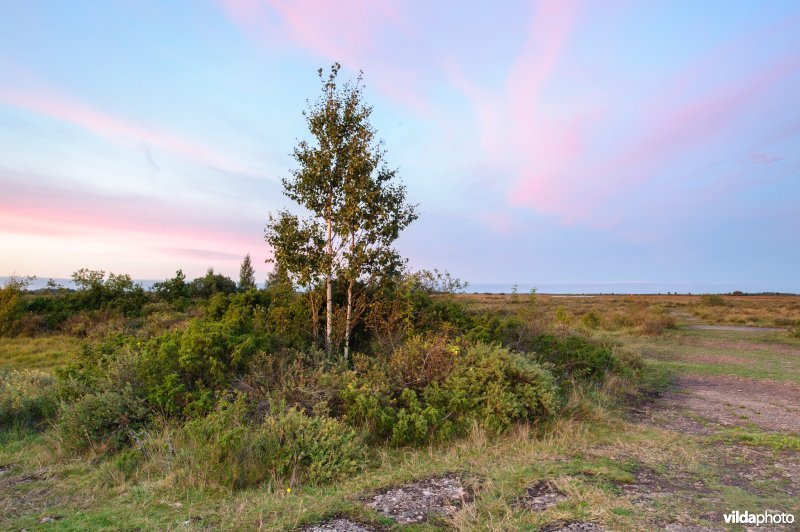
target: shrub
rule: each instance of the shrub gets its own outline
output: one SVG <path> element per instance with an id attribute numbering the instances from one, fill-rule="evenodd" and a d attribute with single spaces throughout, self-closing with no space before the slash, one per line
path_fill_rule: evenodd
<path id="1" fill-rule="evenodd" d="M 543 367 L 531 359 L 495 345 L 474 344 L 459 348 L 452 345 L 443 350 L 452 360 L 439 366 L 449 368 L 448 374 L 430 378 L 425 387 L 406 386 L 403 380 L 394 378 L 392 372 L 397 363 L 391 358 L 385 364 L 375 360 L 365 368 L 357 368 L 354 378 L 342 392 L 346 420 L 363 428 L 377 441 L 388 441 L 393 445 L 421 444 L 433 441 L 441 441 L 464 434 L 476 423 L 491 432 L 503 432 L 517 422 L 534 421 L 548 417 L 557 410 L 558 394 L 552 375 Z M 405 360 L 408 351 L 426 345 L 413 342 L 396 353 Z"/>
<path id="2" fill-rule="evenodd" d="M 137 397 L 129 385 L 115 391 L 104 391 L 85 395 L 73 403 L 63 404 L 61 414 L 57 424 L 58 436 L 64 448 L 74 451 L 81 451 L 91 448 L 97 450 L 117 450 L 128 444 L 133 436 L 133 432 L 143 426 L 149 412 L 142 398 Z"/>
<path id="3" fill-rule="evenodd" d="M 179 431 L 173 444 L 181 473 L 189 483 L 214 484 L 230 488 L 239 488 L 255 485 L 265 481 L 284 481 L 313 484 L 325 483 L 352 475 L 361 469 L 366 460 L 366 449 L 354 431 L 336 420 L 325 416 L 310 417 L 295 409 L 281 410 L 257 423 L 250 419 L 248 403 L 240 396 L 234 401 L 221 401 L 217 409 L 206 417 L 190 421 Z"/>
<path id="4" fill-rule="evenodd" d="M 556 372 L 562 381 L 573 379 L 585 381 L 601 380 L 608 372 L 625 370 L 609 347 L 597 344 L 578 336 L 568 336 L 540 335 L 534 339 L 529 347 L 542 360 L 553 364 Z"/>
<path id="5" fill-rule="evenodd" d="M 12 276 L 0 289 L 0 336 L 12 333 L 15 327 L 15 322 L 22 316 L 23 306 L 21 296 L 23 291 L 25 290 L 32 278 L 23 278 Z"/>
<path id="6" fill-rule="evenodd" d="M 664 333 L 666 330 L 675 328 L 675 319 L 672 317 L 664 314 L 652 312 L 643 317 L 638 328 L 641 332 L 647 335 L 657 336 Z"/>
<path id="7" fill-rule="evenodd" d="M 474 420 L 489 431 L 503 431 L 510 428 L 512 424 L 523 421 L 533 421 L 551 416 L 557 408 L 558 398 L 557 388 L 550 372 L 532 359 L 497 346 L 478 344 L 467 349 L 463 356 L 459 356 L 454 370 L 441 387 L 448 393 L 448 410 L 455 412 L 467 422 Z"/>
<path id="8" fill-rule="evenodd" d="M 722 296 L 717 294 L 705 294 L 700 296 L 700 304 L 704 306 L 726 306 L 726 302 Z"/>
<path id="9" fill-rule="evenodd" d="M 458 347 L 450 343 L 447 333 L 428 337 L 416 336 L 411 338 L 390 356 L 389 360 L 390 370 L 400 378 L 403 386 L 419 390 L 434 382 L 442 382 L 452 371 L 458 352 Z"/>
<path id="10" fill-rule="evenodd" d="M 258 353 L 252 360 L 247 373 L 235 381 L 236 389 L 246 394 L 259 412 L 268 413 L 272 405 L 282 403 L 308 414 L 321 413 L 328 415 L 341 414 L 339 395 L 346 375 L 343 366 L 324 364 L 325 354 L 317 351 L 304 352 L 292 349 L 283 349 L 273 353 Z"/>
<path id="11" fill-rule="evenodd" d="M 587 328 L 594 329 L 600 326 L 601 321 L 598 315 L 595 312 L 591 311 L 584 314 L 581 318 L 581 324 Z"/>
<path id="12" fill-rule="evenodd" d="M 0 428 L 7 428 L 15 426 L 32 427 L 55 416 L 57 409 L 56 393 L 54 384 L 55 380 L 49 375 L 42 372 L 29 370 L 0 373 Z"/>
<path id="13" fill-rule="evenodd" d="M 183 330 L 165 334 L 149 341 L 143 347 L 137 371 L 146 388 L 148 400 L 169 416 L 178 414 L 192 416 L 206 414 L 212 409 L 217 391 L 228 387 L 235 376 L 244 373 L 252 356 L 260 351 L 267 350 L 271 345 L 269 335 L 255 329 L 253 316 L 239 306 L 230 306 L 221 320 L 201 319 L 193 321 Z"/>

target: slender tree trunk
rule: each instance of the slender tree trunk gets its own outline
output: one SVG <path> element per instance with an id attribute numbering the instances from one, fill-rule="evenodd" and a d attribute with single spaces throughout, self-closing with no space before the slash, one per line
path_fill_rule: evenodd
<path id="1" fill-rule="evenodd" d="M 311 315 L 312 339 L 314 348 L 319 347 L 319 314 L 318 316 L 319 307 L 313 292 L 317 288 L 316 287 L 308 290 L 308 303 Z"/>
<path id="2" fill-rule="evenodd" d="M 326 350 L 329 356 L 332 355 L 332 339 L 333 317 L 332 284 L 332 263 L 333 257 L 332 234 L 332 223 L 330 210 L 329 206 L 327 220 L 327 237 L 329 261 L 326 279 Z"/>
<path id="3" fill-rule="evenodd" d="M 354 285 L 354 281 L 351 279 L 348 284 L 347 297 L 346 326 L 345 324 L 345 339 L 344 354 L 345 360 L 349 362 L 349 348 L 351 328 L 352 302 L 352 293 Z"/>
<path id="4" fill-rule="evenodd" d="M 352 276 L 348 284 L 347 295 L 346 323 L 345 326 L 345 342 L 344 353 L 345 361 L 349 361 L 349 348 L 351 328 L 352 306 L 352 293 L 354 285 L 354 280 Z M 355 248 L 355 228 L 351 228 L 350 234 L 351 238 L 351 243 L 350 251 L 352 260 Z M 351 271 L 351 276 L 355 274 Z"/>

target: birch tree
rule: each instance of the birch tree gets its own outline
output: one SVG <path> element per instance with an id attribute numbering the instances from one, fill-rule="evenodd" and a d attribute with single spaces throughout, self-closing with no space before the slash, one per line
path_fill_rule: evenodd
<path id="1" fill-rule="evenodd" d="M 385 153 L 370 122 L 372 107 L 364 104 L 362 78 L 339 85 L 336 80 L 341 66 L 337 63 L 332 66 L 329 75 L 325 77 L 321 68 L 318 72 L 322 85 L 322 95 L 303 113 L 313 140 L 299 142 L 292 153 L 299 166 L 283 182 L 284 194 L 311 214 L 305 220 L 286 211 L 270 217 L 266 237 L 276 256 L 300 284 L 323 282 L 325 289 L 325 342 L 327 351 L 332 354 L 333 314 L 334 308 L 332 283 L 340 279 L 347 283 L 347 302 L 345 326 L 345 355 L 349 355 L 349 337 L 357 317 L 354 311 L 355 288 L 359 280 L 367 281 L 396 266 L 400 259 L 392 247 L 400 232 L 417 217 L 416 206 L 406 203 L 406 188 L 397 183 L 397 171 L 388 168 L 384 160 Z"/>

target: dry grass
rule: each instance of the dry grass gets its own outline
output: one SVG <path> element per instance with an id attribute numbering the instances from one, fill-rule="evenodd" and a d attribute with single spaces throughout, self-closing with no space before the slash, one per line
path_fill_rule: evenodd
<path id="1" fill-rule="evenodd" d="M 699 321 L 704 323 L 777 327 L 791 329 L 800 328 L 800 296 L 719 296 L 723 304 L 709 304 L 708 296 L 672 295 L 614 295 L 578 296 L 536 295 L 535 304 L 541 313 L 552 322 L 574 327 L 597 328 L 609 331 L 621 331 L 649 335 L 657 335 L 681 322 Z M 514 303 L 511 296 L 506 294 L 463 294 L 456 296 L 475 310 L 495 312 L 504 316 L 518 313 L 527 305 L 526 296 L 519 296 L 519 302 Z"/>
<path id="2" fill-rule="evenodd" d="M 416 449 L 377 449 L 368 469 L 341 482 L 318 487 L 291 487 L 274 483 L 233 492 L 188 486 L 168 470 L 163 453 L 131 452 L 139 462 L 132 467 L 123 455 L 81 457 L 65 460 L 46 436 L 6 435 L 0 443 L 0 466 L 9 468 L 0 477 L 0 529 L 35 528 L 42 516 L 63 516 L 55 525 L 64 529 L 201 529 L 205 528 L 286 530 L 338 514 L 381 525 L 390 524 L 362 504 L 359 497 L 386 487 L 451 472 L 466 472 L 478 496 L 448 520 L 420 525 L 419 530 L 446 528 L 458 530 L 535 530 L 558 519 L 596 522 L 611 530 L 655 530 L 679 518 L 690 525 L 719 526 L 721 518 L 713 513 L 722 508 L 775 508 L 800 511 L 796 502 L 777 481 L 766 481 L 755 490 L 724 485 L 725 463 L 719 461 L 719 440 L 642 423 L 628 423 L 619 416 L 618 406 L 607 399 L 630 391 L 623 382 L 607 381 L 604 390 L 576 389 L 568 399 L 569 417 L 538 428 L 522 424 L 501 437 L 492 437 L 476 427 L 467 438 L 449 444 Z M 800 366 L 790 363 L 800 344 L 780 333 L 748 333 L 678 330 L 658 337 L 647 325 L 649 319 L 670 318 L 685 323 L 706 312 L 705 322 L 738 324 L 739 316 L 753 316 L 749 323 L 767 326 L 800 318 L 800 297 L 723 297 L 725 305 L 704 306 L 699 296 L 606 296 L 587 298 L 537 296 L 536 304 L 544 318 L 566 329 L 597 329 L 596 335 L 611 337 L 649 358 L 651 365 L 682 372 L 749 372 L 749 377 L 797 379 Z M 70 356 L 54 354 L 79 346 L 67 338 L 0 340 L 4 363 L 16 367 L 52 367 Z M 679 487 L 652 507 L 641 506 L 625 494 L 620 487 L 635 480 L 641 470 L 655 471 L 665 482 Z M 544 512 L 529 512 L 516 502 L 530 485 L 547 480 L 568 498 Z M 472 307 L 510 316 L 527 304 L 525 295 L 516 304 L 503 295 L 462 296 Z M 747 434 L 748 445 L 759 445 L 760 452 L 768 453 L 771 444 L 787 454 L 785 441 L 774 442 L 761 433 Z M 748 365 L 738 364 L 738 357 L 751 361 Z M 593 312 L 598 321 L 583 318 Z M 38 341 L 41 356 L 33 355 Z M 721 355 L 737 357 L 737 364 Z"/>
<path id="3" fill-rule="evenodd" d="M 0 369 L 12 370 L 17 369 L 36 369 L 47 371 L 60 366 L 73 359 L 80 350 L 81 341 L 75 338 L 59 335 L 55 336 L 6 338 L 0 337 Z"/>

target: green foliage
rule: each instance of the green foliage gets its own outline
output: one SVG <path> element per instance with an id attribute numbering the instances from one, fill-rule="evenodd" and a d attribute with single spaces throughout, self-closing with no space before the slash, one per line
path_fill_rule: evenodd
<path id="1" fill-rule="evenodd" d="M 28 285 L 34 278 L 29 277 L 25 278 L 15 276 L 11 276 L 0 290 L 0 337 L 9 334 L 14 330 L 15 324 L 22 314 L 24 310 L 21 297 L 22 293 Z"/>
<path id="2" fill-rule="evenodd" d="M 700 304 L 704 306 L 726 306 L 727 304 L 725 300 L 721 295 L 715 294 L 705 294 L 700 296 Z"/>
<path id="3" fill-rule="evenodd" d="M 491 432 L 503 432 L 519 421 L 533 422 L 550 417 L 557 409 L 559 401 L 557 388 L 551 374 L 535 361 L 501 347 L 484 344 L 438 346 L 414 340 L 407 348 L 400 349 L 384 363 L 377 361 L 361 362 L 352 380 L 342 392 L 346 420 L 363 427 L 377 440 L 386 440 L 395 445 L 417 444 L 445 440 L 451 437 L 464 434 L 475 424 Z M 408 362 L 429 360 L 433 351 L 438 371 L 429 373 L 425 379 L 407 380 Z M 415 349 L 428 352 L 415 355 L 411 354 Z M 443 354 L 449 355 L 449 360 L 443 360 Z"/>
<path id="4" fill-rule="evenodd" d="M 590 329 L 594 329 L 600 326 L 601 321 L 598 315 L 594 311 L 589 311 L 581 316 L 581 324 L 586 327 Z"/>
<path id="5" fill-rule="evenodd" d="M 184 309 L 191 296 L 190 286 L 185 281 L 186 278 L 181 269 L 178 269 L 174 278 L 168 279 L 162 282 L 154 284 L 153 289 L 160 298 L 170 303 L 176 308 L 180 309 Z"/>
<path id="6" fill-rule="evenodd" d="M 239 286 L 239 290 L 245 291 L 256 288 L 255 273 L 251 261 L 250 255 L 247 253 L 240 267 Z"/>
<path id="7" fill-rule="evenodd" d="M 95 271 L 83 268 L 72 274 L 72 280 L 79 289 L 72 297 L 73 308 L 84 310 L 94 310 L 107 309 L 120 311 L 123 315 L 138 315 L 146 301 L 146 294 L 140 285 L 134 283 L 130 275 L 126 274 L 116 274 L 110 273 L 107 279 L 103 270 Z"/>
<path id="8" fill-rule="evenodd" d="M 608 372 L 623 372 L 632 370 L 627 363 L 623 363 L 609 347 L 595 343 L 587 339 L 577 336 L 558 336 L 546 334 L 535 337 L 528 347 L 544 361 L 552 364 L 555 372 L 561 380 L 597 381 L 602 380 Z"/>
<path id="9" fill-rule="evenodd" d="M 53 377 L 43 372 L 31 370 L 0 372 L 0 428 L 5 429 L 12 427 L 34 427 L 42 422 L 53 418 L 57 411 L 57 400 Z"/>
<path id="10" fill-rule="evenodd" d="M 99 451 L 120 449 L 131 441 L 136 430 L 143 426 L 149 413 L 143 398 L 138 397 L 131 386 L 127 385 L 117 390 L 108 390 L 84 395 L 75 402 L 63 404 L 56 428 L 62 447 L 72 451 L 82 451 L 90 448 Z"/>
<path id="11" fill-rule="evenodd" d="M 252 419 L 247 403 L 242 395 L 233 402 L 223 401 L 215 411 L 205 417 L 188 422 L 181 430 L 173 444 L 178 462 L 185 469 L 183 474 L 192 481 L 203 484 L 215 484 L 230 488 L 239 488 L 256 485 L 265 481 L 287 481 L 293 483 L 319 484 L 351 476 L 362 468 L 366 460 L 366 449 L 354 431 L 334 419 L 322 416 L 310 417 L 295 409 L 279 410 L 260 421 Z"/>
<path id="12" fill-rule="evenodd" d="M 161 411 L 169 415 L 180 414 L 191 416 L 208 412 L 213 406 L 217 390 L 225 389 L 235 375 L 242 373 L 253 355 L 272 346 L 270 335 L 259 326 L 259 318 L 242 305 L 229 305 L 219 320 L 201 319 L 191 322 L 185 330 L 165 334 L 142 345 L 138 369 L 138 373 L 145 386 L 148 400 Z"/>
<path id="13" fill-rule="evenodd" d="M 190 285 L 190 292 L 193 297 L 197 297 L 207 299 L 218 293 L 227 294 L 231 294 L 237 291 L 236 283 L 228 277 L 221 274 L 216 274 L 213 268 L 209 268 L 205 276 L 194 279 Z"/>
<path id="14" fill-rule="evenodd" d="M 406 202 L 406 188 L 397 182 L 397 171 L 388 167 L 384 158 L 385 152 L 370 121 L 372 108 L 364 104 L 361 76 L 355 82 L 337 83 L 339 63 L 333 65 L 326 80 L 321 69 L 322 95 L 304 114 L 312 140 L 299 142 L 292 153 L 298 165 L 289 178 L 283 179 L 284 194 L 311 214 L 305 220 L 287 211 L 270 214 L 264 237 L 274 253 L 274 261 L 284 269 L 293 282 L 309 289 L 309 293 L 325 282 L 326 349 L 330 355 L 333 350 L 334 320 L 333 281 L 340 278 L 347 286 L 345 319 L 339 326 L 347 354 L 350 335 L 357 317 L 366 304 L 362 297 L 366 292 L 354 293 L 355 284 L 360 281 L 368 284 L 399 271 L 402 261 L 392 246 L 402 230 L 417 218 L 416 206 Z M 314 329 L 317 324 L 318 301 L 310 297 L 309 304 Z"/>
<path id="15" fill-rule="evenodd" d="M 423 269 L 410 275 L 421 289 L 430 294 L 453 294 L 462 292 L 468 287 L 469 283 L 454 276 L 447 271 L 439 271 L 438 269 L 428 270 Z"/>

